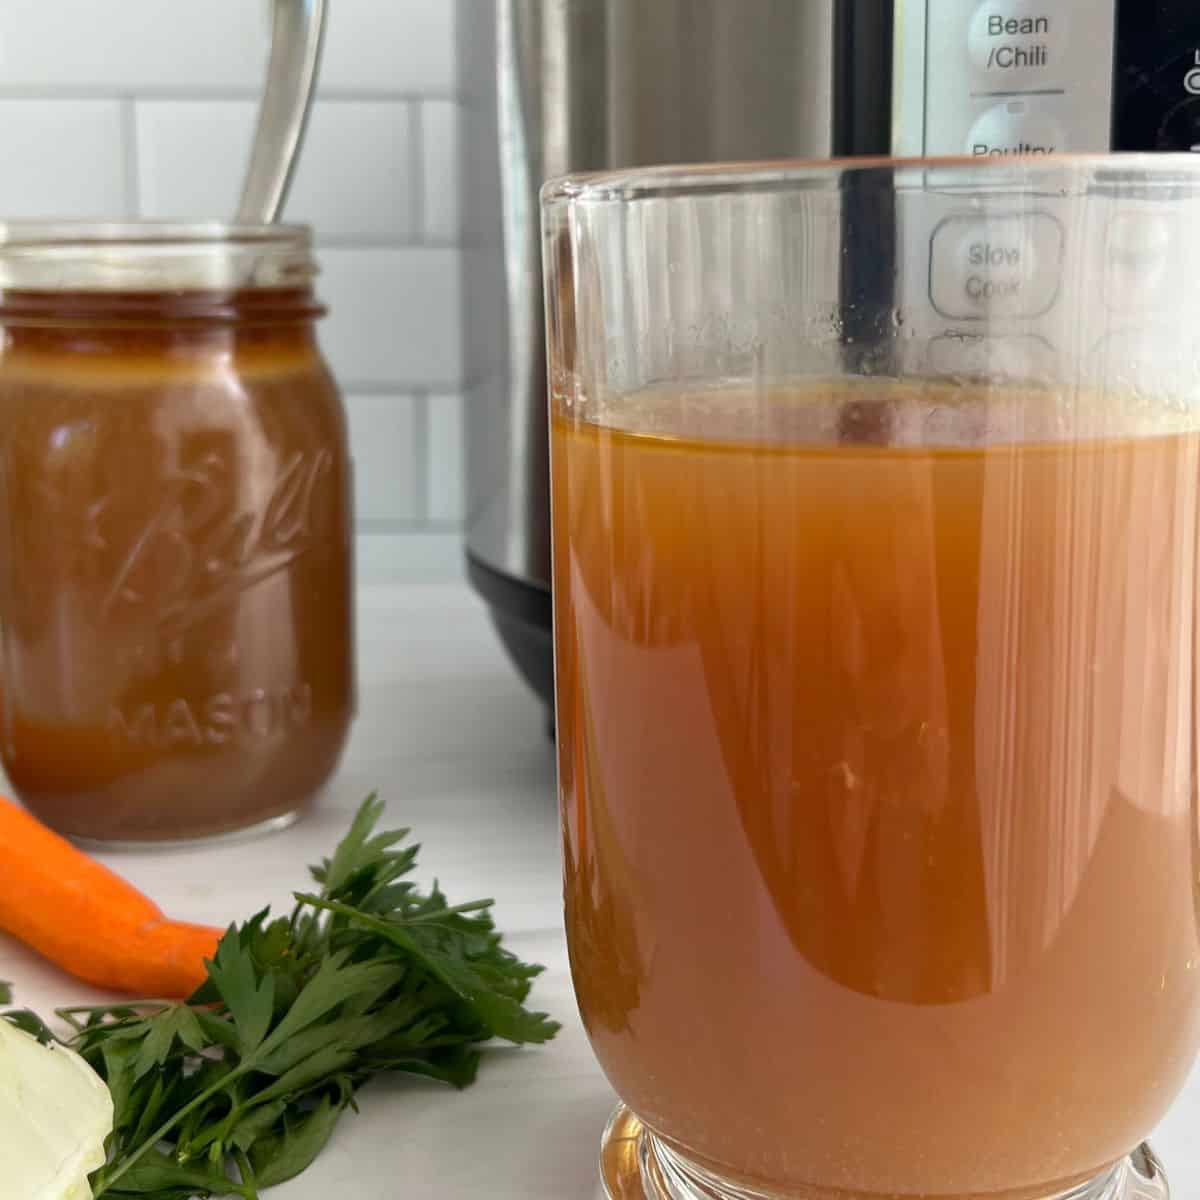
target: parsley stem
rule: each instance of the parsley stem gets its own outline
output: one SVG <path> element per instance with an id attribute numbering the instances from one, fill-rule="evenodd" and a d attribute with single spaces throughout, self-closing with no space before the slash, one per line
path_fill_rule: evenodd
<path id="1" fill-rule="evenodd" d="M 234 1152 L 244 1190 L 243 1195 L 246 1200 L 259 1200 L 258 1193 L 255 1183 L 254 1171 L 247 1155 L 243 1150 L 239 1149 Z"/>
<path id="2" fill-rule="evenodd" d="M 447 917 L 481 911 L 491 908 L 496 902 L 492 899 L 486 899 L 438 909 L 414 916 L 400 918 L 396 923 L 404 925 L 413 925 L 421 923 L 442 921 Z"/>
<path id="3" fill-rule="evenodd" d="M 118 1165 L 111 1175 L 104 1175 L 100 1188 L 94 1194 L 94 1200 L 98 1200 L 147 1153 L 165 1139 L 168 1134 L 191 1112 L 205 1103 L 219 1092 L 227 1088 L 231 1082 L 255 1069 L 256 1061 L 250 1057 L 211 1085 L 178 1110 Z"/>
<path id="4" fill-rule="evenodd" d="M 412 916 L 391 913 L 386 920 L 376 918 L 373 923 L 377 927 L 404 927 L 425 923 L 435 923 L 443 921 L 448 917 L 486 910 L 495 905 L 494 899 L 485 899 L 448 907 L 444 907 Z M 350 905 L 340 903 L 322 896 L 297 892 L 292 895 L 301 904 L 354 919 L 361 919 L 370 915 Z"/>

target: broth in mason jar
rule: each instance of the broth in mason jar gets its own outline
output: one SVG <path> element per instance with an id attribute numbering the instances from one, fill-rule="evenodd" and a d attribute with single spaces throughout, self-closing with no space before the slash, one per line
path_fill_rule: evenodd
<path id="1" fill-rule="evenodd" d="M 307 287 L 226 293 L 59 294 L 8 292 L 0 312 L 8 337 L 0 363 L 0 614 L 2 625 L 0 743 L 6 770 L 20 798 L 52 827 L 71 835 L 109 842 L 194 838 L 284 819 L 301 809 L 334 770 L 353 712 L 351 500 L 345 422 L 340 398 L 313 337 L 314 302 Z"/>

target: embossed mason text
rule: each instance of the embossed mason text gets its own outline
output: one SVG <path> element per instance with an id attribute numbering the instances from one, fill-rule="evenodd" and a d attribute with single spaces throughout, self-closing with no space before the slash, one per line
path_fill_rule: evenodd
<path id="1" fill-rule="evenodd" d="M 307 725 L 313 714 L 313 692 L 309 683 L 300 684 L 276 690 L 256 689 L 244 695 L 223 692 L 199 699 L 179 697 L 166 702 L 111 705 L 108 721 L 108 731 L 117 745 L 158 749 L 217 746 L 261 740 Z"/>

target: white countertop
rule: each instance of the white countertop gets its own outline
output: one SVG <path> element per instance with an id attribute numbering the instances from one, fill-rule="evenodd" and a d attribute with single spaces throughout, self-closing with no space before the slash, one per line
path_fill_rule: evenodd
<path id="1" fill-rule="evenodd" d="M 461 1093 L 412 1079 L 375 1083 L 362 1093 L 362 1114 L 347 1113 L 332 1144 L 303 1177 L 270 1193 L 282 1200 L 452 1200 L 510 1196 L 528 1200 L 589 1200 L 600 1195 L 595 1168 L 599 1137 L 615 1100 L 588 1048 L 572 999 L 562 928 L 553 756 L 543 712 L 503 656 L 481 604 L 460 584 L 393 582 L 364 586 L 360 606 L 360 715 L 344 765 L 317 811 L 281 835 L 211 848 L 114 855 L 107 860 L 177 918 L 223 925 L 268 904 L 288 909 L 291 889 L 306 883 L 305 867 L 331 850 L 365 793 L 377 789 L 388 803 L 387 826 L 411 825 L 422 845 L 420 878 L 438 877 L 452 901 L 495 896 L 497 922 L 519 955 L 547 966 L 532 1001 L 564 1023 L 563 1032 L 545 1049 L 499 1050 L 485 1059 L 477 1085 Z M 1200 1193 L 1200 1068 L 1153 1140 L 1179 1198 Z M 0 935 L 0 977 L 16 984 L 19 1004 L 47 1013 L 56 1006 L 89 1002 L 95 996 Z"/>

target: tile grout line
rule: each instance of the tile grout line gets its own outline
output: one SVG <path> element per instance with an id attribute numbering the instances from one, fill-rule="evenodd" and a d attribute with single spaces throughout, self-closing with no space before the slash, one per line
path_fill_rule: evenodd
<path id="1" fill-rule="evenodd" d="M 338 384 L 345 397 L 370 397 L 403 395 L 412 396 L 448 392 L 457 394 L 464 389 L 464 381 L 447 379 L 433 380 L 393 379 L 356 380 L 352 377 L 344 374 L 338 374 Z"/>
<path id="2" fill-rule="evenodd" d="M 221 86 L 187 85 L 151 85 L 139 87 L 126 84 L 96 85 L 49 84 L 39 85 L 6 84 L 0 79 L 0 99 L 62 101 L 80 100 L 97 101 L 131 98 L 150 102 L 173 101 L 260 100 L 262 93 L 261 85 L 234 84 Z M 424 91 L 341 87 L 323 85 L 319 94 L 322 102 L 336 103 L 389 102 L 419 102 L 423 100 L 463 101 L 464 97 L 453 89 L 433 88 Z"/>
<path id="3" fill-rule="evenodd" d="M 415 497 L 414 510 L 417 521 L 423 526 L 428 527 L 430 523 L 431 446 L 428 392 L 421 390 L 413 393 L 413 431 L 414 435 L 413 458 L 413 477 Z"/>
<path id="4" fill-rule="evenodd" d="M 143 207 L 140 182 L 140 160 L 138 142 L 136 99 L 133 95 L 124 95 L 119 99 L 123 160 L 123 181 L 125 193 L 125 207 L 129 216 L 140 218 L 143 214 Z"/>
<path id="5" fill-rule="evenodd" d="M 424 142 L 425 136 L 423 103 L 419 100 L 408 102 L 409 156 L 408 160 L 409 178 L 410 227 L 417 240 L 425 239 L 426 231 L 426 219 L 424 199 L 424 167 L 425 163 Z"/>

